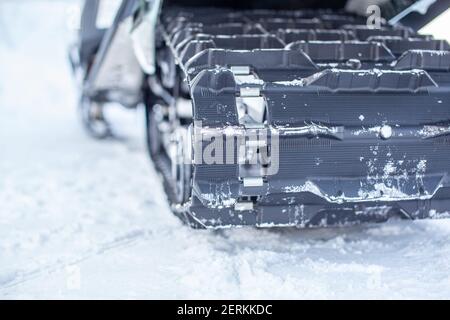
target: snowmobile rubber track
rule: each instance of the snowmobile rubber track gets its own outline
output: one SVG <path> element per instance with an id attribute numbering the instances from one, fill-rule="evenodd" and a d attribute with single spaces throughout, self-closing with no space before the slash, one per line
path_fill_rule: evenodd
<path id="1" fill-rule="evenodd" d="M 447 0 L 431 4 L 431 13 L 413 21 L 415 14 L 398 14 L 415 1 L 393 1 L 389 23 L 381 18 L 379 26 L 367 26 L 367 18 L 347 13 L 343 10 L 311 9 L 295 10 L 245 9 L 243 4 L 234 9 L 174 6 L 180 1 L 164 1 L 161 8 L 152 7 L 155 2 L 124 0 L 110 28 L 98 30 L 95 21 L 100 1 L 87 1 L 82 18 L 81 40 L 78 54 L 71 54 L 73 66 L 82 73 L 82 95 L 88 98 L 84 111 L 102 111 L 104 104 L 114 101 L 132 109 L 144 101 L 147 113 L 147 136 L 150 154 L 164 181 L 164 187 L 175 214 L 192 226 L 198 228 L 221 228 L 237 226 L 273 227 L 278 226 L 311 227 L 385 221 L 393 215 L 413 219 L 446 217 L 450 207 L 450 46 L 446 41 L 417 33 L 414 29 L 393 21 L 399 19 L 418 29 L 444 9 Z M 150 33 L 129 35 L 139 30 L 141 21 L 156 22 Z M 139 47 L 133 41 L 143 37 L 152 41 Z M 95 120 L 102 117 L 86 117 L 90 126 Z M 159 13 L 148 16 L 156 8 Z"/>
<path id="2" fill-rule="evenodd" d="M 234 146 L 236 162 L 228 163 L 224 156 L 219 163 L 209 164 L 192 162 L 192 196 L 184 204 L 172 201 L 174 211 L 187 222 L 199 227 L 216 228 L 235 226 L 294 226 L 298 227 L 353 224 L 363 222 L 380 222 L 394 216 L 416 219 L 441 216 L 450 206 L 449 159 L 450 111 L 450 48 L 447 42 L 420 35 L 408 27 L 383 25 L 379 30 L 367 27 L 364 19 L 338 12 L 304 10 L 280 12 L 265 10 L 235 12 L 220 9 L 168 8 L 161 14 L 160 42 L 157 50 L 158 78 L 162 87 L 176 99 L 181 97 L 192 101 L 194 128 L 201 121 L 200 133 L 237 140 L 245 135 L 243 145 Z M 271 156 L 275 135 L 278 140 L 279 168 L 275 173 L 267 174 L 267 165 L 238 163 L 239 149 L 255 142 L 247 134 L 265 129 L 269 137 L 261 146 Z M 166 188 L 173 189 L 169 157 L 155 156 L 157 166 L 164 176 Z M 250 107 L 242 104 L 242 99 L 260 99 L 264 105 L 263 118 L 256 119 Z M 203 152 L 209 145 L 203 140 L 199 143 L 193 142 L 194 152 Z"/>

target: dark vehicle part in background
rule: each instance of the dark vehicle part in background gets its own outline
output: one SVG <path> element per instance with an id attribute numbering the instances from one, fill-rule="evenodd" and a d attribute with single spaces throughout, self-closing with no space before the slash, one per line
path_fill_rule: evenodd
<path id="1" fill-rule="evenodd" d="M 413 219 L 444 216 L 450 208 L 449 156 L 450 110 L 450 45 L 445 41 L 417 33 L 418 23 L 409 23 L 407 19 L 421 1 L 390 1 L 390 16 L 380 20 L 381 27 L 367 26 L 367 18 L 344 11 L 352 4 L 345 1 L 333 2 L 331 10 L 324 1 L 218 1 L 213 9 L 204 1 L 122 1 L 111 27 L 102 31 L 90 29 L 92 16 L 100 8 L 99 1 L 86 1 L 78 51 L 80 59 L 75 70 L 83 70 L 82 108 L 89 111 L 85 121 L 94 136 L 105 137 L 111 132 L 95 129 L 98 122 L 108 124 L 99 111 L 104 103 L 113 101 L 132 108 L 142 102 L 146 106 L 147 134 L 150 155 L 163 177 L 166 191 L 175 214 L 195 228 L 220 228 L 234 226 L 322 226 L 384 221 L 393 215 Z M 428 1 L 432 16 L 448 8 L 448 1 Z"/>

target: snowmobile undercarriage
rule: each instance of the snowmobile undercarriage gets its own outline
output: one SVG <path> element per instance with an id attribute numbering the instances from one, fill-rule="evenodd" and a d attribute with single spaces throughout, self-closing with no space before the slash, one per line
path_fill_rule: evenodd
<path id="1" fill-rule="evenodd" d="M 445 41 L 437 40 L 400 24 L 392 25 L 381 19 L 379 27 L 367 26 L 366 18 L 334 10 L 258 10 L 163 6 L 154 28 L 154 47 L 147 73 L 139 72 L 125 82 L 123 77 L 87 77 L 90 91 L 96 86 L 121 92 L 131 106 L 141 100 L 145 103 L 149 152 L 164 181 L 165 188 L 174 212 L 193 227 L 216 228 L 239 226 L 273 227 L 278 226 L 310 227 L 384 221 L 393 216 L 415 219 L 446 217 L 450 207 L 450 138 L 450 45 Z M 122 4 L 121 13 L 132 12 L 131 5 Z M 134 26 L 145 14 L 134 14 Z M 94 63 L 94 71 L 108 73 Z M 125 43 L 116 41 L 116 50 Z"/>

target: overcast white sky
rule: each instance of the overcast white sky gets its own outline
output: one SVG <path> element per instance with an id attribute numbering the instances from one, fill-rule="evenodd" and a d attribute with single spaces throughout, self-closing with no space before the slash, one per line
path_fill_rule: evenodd
<path id="1" fill-rule="evenodd" d="M 429 24 L 422 29 L 421 28 L 420 33 L 427 34 L 432 34 L 435 38 L 440 39 L 445 39 L 449 41 L 450 41 L 450 8 L 441 15 L 435 19 Z"/>

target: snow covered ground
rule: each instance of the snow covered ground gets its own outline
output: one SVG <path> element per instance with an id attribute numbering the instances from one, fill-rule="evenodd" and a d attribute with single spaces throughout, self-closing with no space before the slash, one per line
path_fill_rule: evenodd
<path id="1" fill-rule="evenodd" d="M 169 211 L 159 179 L 146 154 L 143 139 L 142 114 L 122 111 L 121 120 L 127 129 L 124 141 L 97 142 L 85 135 L 78 121 L 75 104 L 76 96 L 66 57 L 66 52 L 76 1 L 1 0 L 0 5 L 0 298 L 229 298 L 450 298 L 450 221 L 393 221 L 386 224 L 323 230 L 266 230 L 244 229 L 215 232 L 191 230 L 181 224 Z"/>

